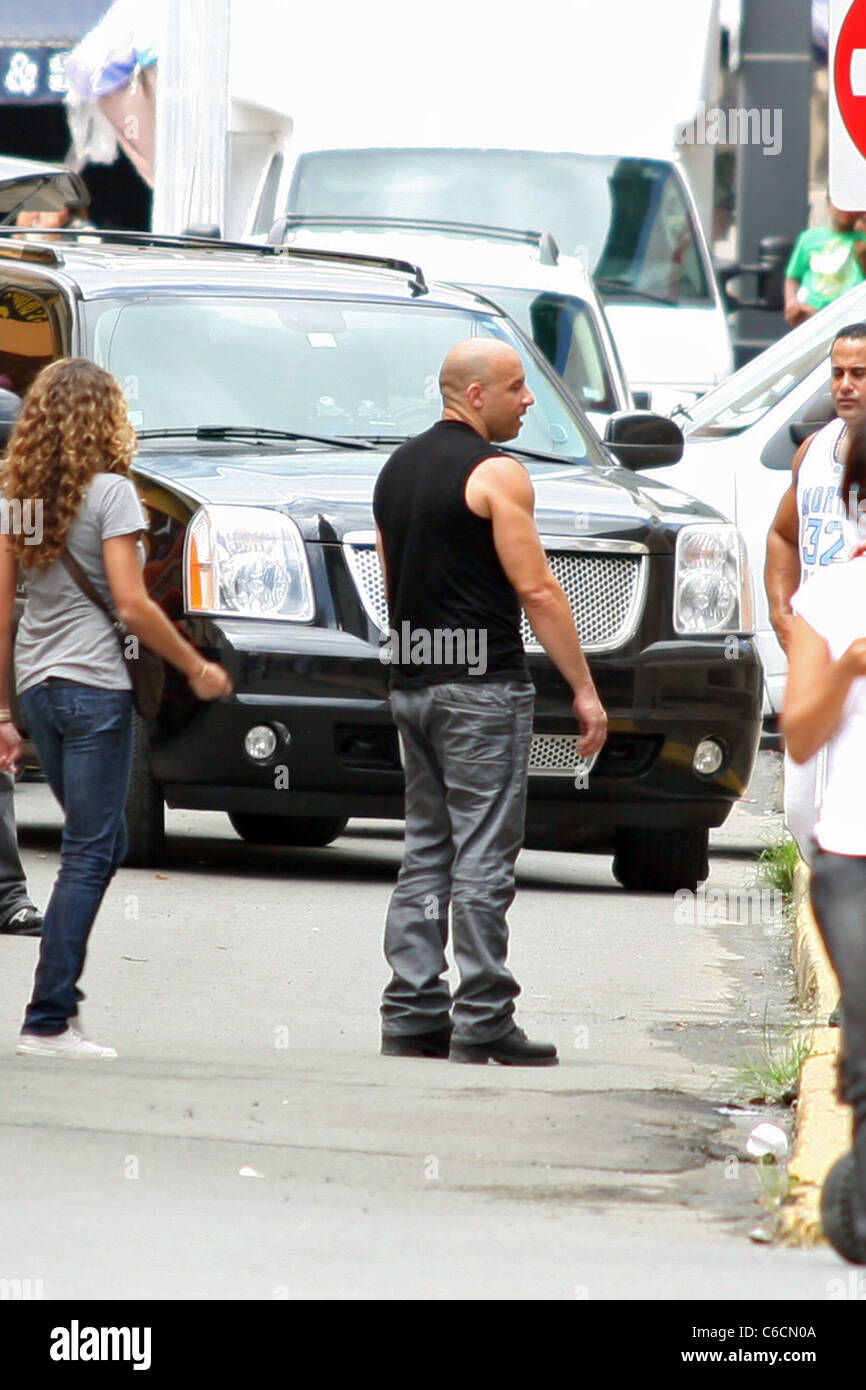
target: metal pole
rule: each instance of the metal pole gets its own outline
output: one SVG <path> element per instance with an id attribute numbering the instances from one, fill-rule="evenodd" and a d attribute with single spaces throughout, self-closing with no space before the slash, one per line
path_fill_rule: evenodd
<path id="1" fill-rule="evenodd" d="M 758 245 L 764 235 L 779 235 L 793 240 L 808 224 L 809 117 L 812 74 L 810 0 L 743 0 L 739 102 L 741 111 L 757 110 L 770 125 L 782 127 L 778 153 L 765 155 L 763 143 L 742 141 L 737 148 L 738 261 L 752 263 L 758 260 Z M 757 354 L 786 331 L 783 314 L 743 309 L 736 314 L 735 349 L 738 364 Z"/>

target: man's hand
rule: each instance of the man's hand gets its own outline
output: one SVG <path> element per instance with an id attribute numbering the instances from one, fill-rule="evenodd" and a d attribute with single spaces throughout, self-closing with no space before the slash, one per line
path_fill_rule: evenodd
<path id="1" fill-rule="evenodd" d="M 22 749 L 22 741 L 19 732 L 11 722 L 2 722 L 0 726 L 0 769 L 15 774 Z"/>
<path id="2" fill-rule="evenodd" d="M 802 323 L 815 314 L 816 310 L 810 306 L 802 303 L 800 300 L 795 299 L 785 304 L 784 315 L 787 324 L 791 327 L 795 327 Z"/>
<path id="3" fill-rule="evenodd" d="M 600 701 L 594 686 L 591 682 L 580 687 L 573 697 L 573 710 L 583 732 L 579 742 L 580 758 L 589 758 L 600 750 L 606 740 L 608 725 L 607 715 Z"/>

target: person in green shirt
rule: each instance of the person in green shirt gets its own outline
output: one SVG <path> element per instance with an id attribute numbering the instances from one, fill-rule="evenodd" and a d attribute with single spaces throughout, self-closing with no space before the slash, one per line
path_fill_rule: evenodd
<path id="1" fill-rule="evenodd" d="M 866 230 L 860 229 L 864 213 L 843 211 L 830 202 L 831 227 L 808 228 L 798 237 L 786 268 L 784 317 L 790 327 L 795 327 L 839 296 L 866 279 Z"/>

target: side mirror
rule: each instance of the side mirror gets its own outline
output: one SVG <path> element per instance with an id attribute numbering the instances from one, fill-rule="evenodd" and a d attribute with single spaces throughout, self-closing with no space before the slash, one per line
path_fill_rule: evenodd
<path id="1" fill-rule="evenodd" d="M 22 400 L 15 392 L 0 388 L 0 449 L 5 449 L 21 408 Z"/>
<path id="2" fill-rule="evenodd" d="M 763 238 L 759 244 L 759 261 L 754 264 L 731 262 L 716 263 L 716 273 L 728 310 L 751 308 L 780 313 L 784 308 L 784 287 L 785 269 L 794 244 L 787 238 L 770 235 Z M 748 273 L 757 277 L 757 293 L 755 298 L 749 299 L 731 292 L 728 282 Z"/>
<path id="3" fill-rule="evenodd" d="M 605 431 L 605 443 L 620 463 L 632 471 L 666 466 L 678 462 L 683 453 L 684 437 L 678 425 L 669 418 L 647 411 L 615 412 L 608 419 Z"/>

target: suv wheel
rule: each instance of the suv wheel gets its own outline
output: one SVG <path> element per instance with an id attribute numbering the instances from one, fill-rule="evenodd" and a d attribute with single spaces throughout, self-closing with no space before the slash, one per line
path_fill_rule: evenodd
<path id="1" fill-rule="evenodd" d="M 348 818 L 338 817 L 296 817 L 238 812 L 229 814 L 231 825 L 246 843 L 265 845 L 320 847 L 328 845 L 342 833 L 348 823 Z"/>
<path id="2" fill-rule="evenodd" d="M 645 892 L 674 892 L 680 889 L 696 890 L 699 883 L 708 878 L 708 829 L 704 827 L 695 828 L 659 829 L 644 827 L 628 827 L 617 831 L 613 864 L 613 873 L 618 882 L 626 889 Z"/>
<path id="3" fill-rule="evenodd" d="M 150 764 L 148 725 L 134 711 L 133 718 L 132 768 L 125 810 L 129 839 L 129 846 L 124 864 L 130 867 L 150 867 L 161 863 L 165 849 L 165 807 L 161 788 L 153 776 Z"/>
<path id="4" fill-rule="evenodd" d="M 866 1243 L 858 1236 L 854 1224 L 852 1205 L 855 1168 L 853 1151 L 849 1151 L 832 1166 L 825 1180 L 821 1197 L 821 1214 L 824 1233 L 829 1242 L 837 1252 L 850 1262 L 861 1265 L 866 1263 Z"/>

